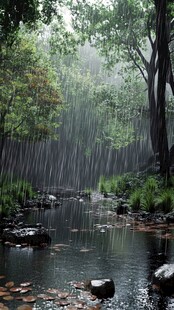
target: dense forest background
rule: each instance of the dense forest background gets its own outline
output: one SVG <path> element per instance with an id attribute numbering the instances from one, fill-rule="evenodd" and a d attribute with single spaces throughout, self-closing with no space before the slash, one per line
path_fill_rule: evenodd
<path id="1" fill-rule="evenodd" d="M 99 173 L 109 175 L 139 168 L 151 154 L 159 157 L 161 174 L 168 177 L 173 163 L 172 151 L 173 137 L 172 119 L 173 115 L 173 94 L 174 90 L 173 73 L 173 41 L 174 9 L 172 1 L 137 1 L 133 0 L 107 1 L 41 1 L 27 1 L 20 3 L 16 1 L 2 1 L 0 5 L 0 20 L 1 40 L 0 55 L 1 59 L 0 84 L 1 91 L 0 100 L 0 160 L 1 176 L 6 172 L 28 178 L 38 184 L 47 185 L 64 184 L 68 186 L 88 186 L 96 184 Z"/>

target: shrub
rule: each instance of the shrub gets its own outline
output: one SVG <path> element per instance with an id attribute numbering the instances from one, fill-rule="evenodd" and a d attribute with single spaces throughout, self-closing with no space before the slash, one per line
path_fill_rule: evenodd
<path id="1" fill-rule="evenodd" d="M 117 184 L 117 177 L 112 177 L 110 180 L 110 191 L 111 193 L 115 193 L 116 192 Z"/>
<path id="2" fill-rule="evenodd" d="M 107 187 L 106 178 L 103 176 L 101 176 L 99 180 L 99 187 L 98 185 L 99 189 L 99 192 L 103 194 L 107 194 L 108 190 Z"/>
<path id="3" fill-rule="evenodd" d="M 145 190 L 144 192 L 143 190 L 141 204 L 143 209 L 148 212 L 153 213 L 155 212 L 155 193 L 153 191 L 149 190 L 150 191 Z"/>
<path id="4" fill-rule="evenodd" d="M 34 196 L 34 192 L 33 192 L 31 184 L 25 181 L 21 181 L 11 182 L 10 181 L 6 179 L 1 182 L 0 191 L 0 213 L 1 217 L 11 215 L 9 214 L 14 214 L 18 209 L 18 203 L 21 204 L 25 204 L 26 199 L 31 198 Z"/>
<path id="5" fill-rule="evenodd" d="M 149 176 L 145 182 L 144 188 L 147 193 L 152 192 L 157 192 L 158 190 L 159 184 L 156 178 L 155 178 L 151 176 L 150 177 Z"/>
<path id="6" fill-rule="evenodd" d="M 31 184 L 25 181 L 21 180 L 11 184 L 11 191 L 14 198 L 15 199 L 20 203 L 25 203 L 26 200 L 33 197 L 34 196 L 34 192 L 33 192 Z"/>
<path id="7" fill-rule="evenodd" d="M 133 211 L 139 211 L 141 207 L 142 194 L 142 190 L 139 188 L 137 189 L 133 192 L 132 193 L 129 198 L 128 201 L 129 205 Z"/>
<path id="8" fill-rule="evenodd" d="M 159 207 L 160 210 L 165 213 L 168 213 L 172 211 L 174 207 L 174 190 L 167 188 L 169 189 L 164 189 L 159 195 L 156 199 L 156 203 L 157 207 Z"/>
<path id="9" fill-rule="evenodd" d="M 0 212 L 1 216 L 8 216 L 14 212 L 15 210 L 16 205 L 15 204 L 13 199 L 10 195 L 6 194 L 4 194 L 0 196 Z"/>

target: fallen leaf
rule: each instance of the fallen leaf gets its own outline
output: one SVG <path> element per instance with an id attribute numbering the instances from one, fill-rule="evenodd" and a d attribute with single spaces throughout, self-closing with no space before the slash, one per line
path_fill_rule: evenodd
<path id="1" fill-rule="evenodd" d="M 76 282 L 71 284 L 73 285 L 76 289 L 84 289 L 84 282 Z"/>
<path id="2" fill-rule="evenodd" d="M 21 299 L 25 302 L 34 302 L 38 299 L 34 296 L 27 296 L 25 297 L 24 297 Z"/>
<path id="3" fill-rule="evenodd" d="M 58 297 L 62 299 L 66 299 L 69 295 L 69 293 L 65 292 L 60 292 L 59 294 L 58 292 Z"/>
<path id="4" fill-rule="evenodd" d="M 0 297 L 7 296 L 11 294 L 8 292 L 0 292 Z"/>
<path id="5" fill-rule="evenodd" d="M 39 298 L 45 300 L 50 301 L 55 299 L 55 297 L 51 296 L 46 295 L 48 294 L 40 294 L 36 296 L 38 297 L 36 298 Z"/>
<path id="6" fill-rule="evenodd" d="M 0 306 L 0 310 L 9 310 L 9 308 L 8 307 L 4 305 L 2 308 Z"/>
<path id="7" fill-rule="evenodd" d="M 28 305 L 24 305 L 26 304 L 20 306 L 16 309 L 19 310 L 33 310 L 31 309 L 33 308 Z"/>
<path id="8" fill-rule="evenodd" d="M 18 296 L 14 298 L 17 300 L 23 300 L 23 297 L 22 296 Z"/>
<path id="9" fill-rule="evenodd" d="M 17 293 L 15 292 L 19 292 L 23 289 L 20 287 L 12 287 L 11 289 L 10 287 L 10 292 Z"/>
<path id="10" fill-rule="evenodd" d="M 56 297 L 50 296 L 48 296 L 42 299 L 49 301 L 55 300 Z"/>
<path id="11" fill-rule="evenodd" d="M 14 282 L 12 281 L 7 282 L 5 285 L 7 288 L 12 288 L 14 286 Z"/>
<path id="12" fill-rule="evenodd" d="M 3 299 L 7 301 L 10 301 L 14 299 L 14 297 L 10 295 L 6 296 L 4 296 Z"/>
<path id="13" fill-rule="evenodd" d="M 62 307 L 67 306 L 71 303 L 70 302 L 63 300 L 59 300 L 61 301 L 56 301 L 55 304 L 59 306 L 64 306 Z"/>
<path id="14" fill-rule="evenodd" d="M 23 287 L 27 287 L 32 285 L 32 282 L 23 282 L 25 283 L 21 283 L 20 286 Z"/>
<path id="15" fill-rule="evenodd" d="M 74 303 L 73 301 L 74 306 L 78 309 L 84 309 L 84 306 L 86 306 L 86 303 L 82 301 L 78 300 L 77 299 Z"/>
<path id="16" fill-rule="evenodd" d="M 46 291 L 49 293 L 54 294 L 58 294 L 62 292 L 58 289 L 54 289 L 50 288 Z"/>
<path id="17" fill-rule="evenodd" d="M 20 293 L 20 294 L 24 294 L 30 291 L 32 291 L 32 289 L 30 288 L 21 288 Z"/>
<path id="18" fill-rule="evenodd" d="M 44 294 L 39 294 L 38 293 L 37 298 L 43 299 L 49 295 L 42 293 Z"/>
<path id="19" fill-rule="evenodd" d="M 7 288 L 3 287 L 0 287 L 0 291 L 3 292 L 7 291 Z"/>

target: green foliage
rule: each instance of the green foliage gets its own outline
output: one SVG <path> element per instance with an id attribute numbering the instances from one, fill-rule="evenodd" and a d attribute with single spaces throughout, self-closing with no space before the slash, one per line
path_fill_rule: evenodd
<path id="1" fill-rule="evenodd" d="M 16 213 L 19 208 L 19 204 L 21 205 L 25 205 L 27 199 L 32 199 L 35 195 L 34 190 L 33 192 L 32 185 L 28 182 L 23 180 L 19 180 L 10 182 L 8 178 L 7 179 L 3 179 L 3 183 L 1 180 L 0 193 L 0 212 L 1 216 L 8 216 L 11 214 Z"/>
<path id="2" fill-rule="evenodd" d="M 121 176 L 113 176 L 107 179 L 106 177 L 102 176 L 99 181 L 99 191 L 107 196 L 107 193 L 112 193 L 119 197 L 122 196 L 127 197 L 129 206 L 133 212 L 138 212 L 142 210 L 152 213 L 157 212 L 162 212 L 166 213 L 171 212 L 174 208 L 174 191 L 173 187 L 166 187 L 166 184 L 157 176 L 151 176 L 141 175 L 139 176 L 135 174 L 130 173 L 126 173 Z"/>
<path id="3" fill-rule="evenodd" d="M 140 211 L 141 207 L 142 194 L 142 190 L 139 188 L 137 189 L 131 193 L 129 198 L 128 201 L 129 205 L 132 210 L 132 211 L 137 212 L 135 211 Z"/>
<path id="4" fill-rule="evenodd" d="M 153 213 L 155 212 L 155 193 L 149 190 L 150 191 L 144 191 L 142 192 L 142 196 L 141 203 L 142 209 L 148 212 Z"/>
<path id="5" fill-rule="evenodd" d="M 108 185 L 105 177 L 103 176 L 101 176 L 99 180 L 99 186 L 98 184 L 99 192 L 103 194 L 107 194 L 108 192 Z"/>
<path id="6" fill-rule="evenodd" d="M 165 189 L 161 191 L 160 192 L 157 198 L 156 199 L 156 204 L 158 209 L 165 213 L 168 213 L 172 211 L 174 207 L 174 191 L 172 187 L 172 189 L 168 188 L 169 189 Z"/>
<path id="7" fill-rule="evenodd" d="M 123 175 L 125 176 L 117 176 L 116 180 L 116 184 L 115 193 L 117 195 L 122 195 L 124 192 L 125 194 L 125 192 L 127 188 L 127 175 Z"/>
<path id="8" fill-rule="evenodd" d="M 112 193 L 119 196 L 123 195 L 129 188 L 129 184 L 128 184 L 131 177 L 129 174 L 125 174 L 121 176 L 114 176 L 108 179 L 103 176 L 100 177 L 98 187 L 100 192 L 104 194 L 111 193 Z"/>
<path id="9" fill-rule="evenodd" d="M 11 196 L 7 194 L 1 194 L 0 197 L 0 216 L 7 216 L 11 214 L 9 213 L 14 213 L 12 212 L 16 210 L 15 205 L 13 200 Z"/>
<path id="10" fill-rule="evenodd" d="M 143 84 L 137 82 L 133 77 L 126 78 L 124 85 L 122 85 L 119 88 L 113 85 L 106 85 L 98 86 L 94 92 L 94 102 L 97 108 L 99 119 L 99 127 L 98 142 L 102 142 L 105 141 L 109 147 L 117 149 L 121 147 L 126 146 L 136 140 L 141 138 L 140 137 L 134 128 L 134 120 L 140 116 L 142 108 L 146 105 L 146 100 L 145 93 L 143 88 Z"/>
<path id="11" fill-rule="evenodd" d="M 25 201 L 28 199 L 32 198 L 34 195 L 33 188 L 32 190 L 32 185 L 28 182 L 21 180 L 11 184 L 11 193 L 14 198 L 15 199 L 20 203 L 25 204 Z"/>
<path id="12" fill-rule="evenodd" d="M 154 193 L 158 191 L 158 186 L 159 184 L 156 178 L 151 176 L 149 177 L 148 177 L 144 185 L 144 191 L 148 193 L 149 192 L 150 192 Z"/>
<path id="13" fill-rule="evenodd" d="M 102 1 L 89 4 L 88 1 L 79 2 L 70 8 L 73 15 L 73 25 L 76 31 L 81 34 L 82 41 L 89 40 L 91 44 L 97 47 L 101 55 L 105 57 L 107 61 L 107 65 L 111 68 L 118 62 L 122 60 L 126 63 L 126 62 L 131 60 L 135 67 L 135 61 L 138 66 L 141 62 L 138 50 L 140 48 L 144 48 L 149 33 L 149 29 L 154 33 L 155 29 L 154 10 L 154 6 L 153 1 L 136 1 L 122 0 L 116 1 L 112 0 L 107 3 L 103 3 Z M 149 28 L 147 27 L 148 22 L 149 24 Z"/>
<path id="14" fill-rule="evenodd" d="M 145 181 L 145 182 L 141 189 L 141 208 L 146 211 L 151 213 L 155 212 L 156 202 L 156 196 L 158 195 L 159 187 L 159 183 L 155 177 L 149 176 Z"/>
<path id="15" fill-rule="evenodd" d="M 7 137 L 22 139 L 28 138 L 33 141 L 36 140 L 46 139 L 51 136 L 54 136 L 58 121 L 54 121 L 59 115 L 62 108 L 62 98 L 55 71 L 52 68 L 51 64 L 44 54 L 40 52 L 38 54 L 35 37 L 26 33 L 25 31 L 22 31 L 11 47 L 3 45 L 2 50 L 2 61 L 0 69 L 0 125 L 1 127 L 0 138 L 9 138 Z"/>
<path id="16" fill-rule="evenodd" d="M 31 29 L 35 29 L 37 26 L 37 21 L 41 20 L 45 23 L 49 24 L 52 20 L 55 15 L 61 22 L 63 18 L 61 8 L 65 1 L 61 0 L 58 1 L 58 6 L 56 0 L 42 0 L 41 2 L 37 0 L 23 0 L 22 2 L 17 0 L 2 0 L 0 3 L 0 28 L 1 32 L 0 38 L 1 42 L 5 42 L 11 44 L 15 39 L 18 32 L 20 28 L 21 24 L 24 24 Z"/>

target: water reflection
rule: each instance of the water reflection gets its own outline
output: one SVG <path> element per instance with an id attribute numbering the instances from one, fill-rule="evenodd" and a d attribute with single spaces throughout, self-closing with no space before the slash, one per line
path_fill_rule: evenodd
<path id="1" fill-rule="evenodd" d="M 27 281 L 32 281 L 34 285 L 34 293 L 38 293 L 43 292 L 50 287 L 57 288 L 65 288 L 69 289 L 68 281 L 79 281 L 91 278 L 107 277 L 112 277 L 116 286 L 116 293 L 113 299 L 108 301 L 103 304 L 102 309 L 123 310 L 137 310 L 141 309 L 152 310 L 170 310 L 174 305 L 174 300 L 171 298 L 166 298 L 158 295 L 151 290 L 149 284 L 150 278 L 152 273 L 157 267 L 165 262 L 171 262 L 174 252 L 173 241 L 168 241 L 167 246 L 165 240 L 144 232 L 135 232 L 131 231 L 129 226 L 113 229 L 107 229 L 102 234 L 95 224 L 106 223 L 112 223 L 113 219 L 109 217 L 103 218 L 93 216 L 92 209 L 94 208 L 88 203 L 82 203 L 75 201 L 68 201 L 64 200 L 62 206 L 55 209 L 42 211 L 42 210 L 26 214 L 27 219 L 30 223 L 37 222 L 42 222 L 45 227 L 47 227 L 52 238 L 52 245 L 46 249 L 18 248 L 9 248 L 0 246 L 0 273 L 6 274 L 6 280 L 12 280 L 16 283 Z M 53 304 L 45 303 L 43 308 L 38 302 L 36 309 L 57 309 Z M 55 244 L 63 244 L 67 246 L 58 246 L 60 251 L 56 251 Z M 13 304 L 11 310 L 15 309 Z"/>

